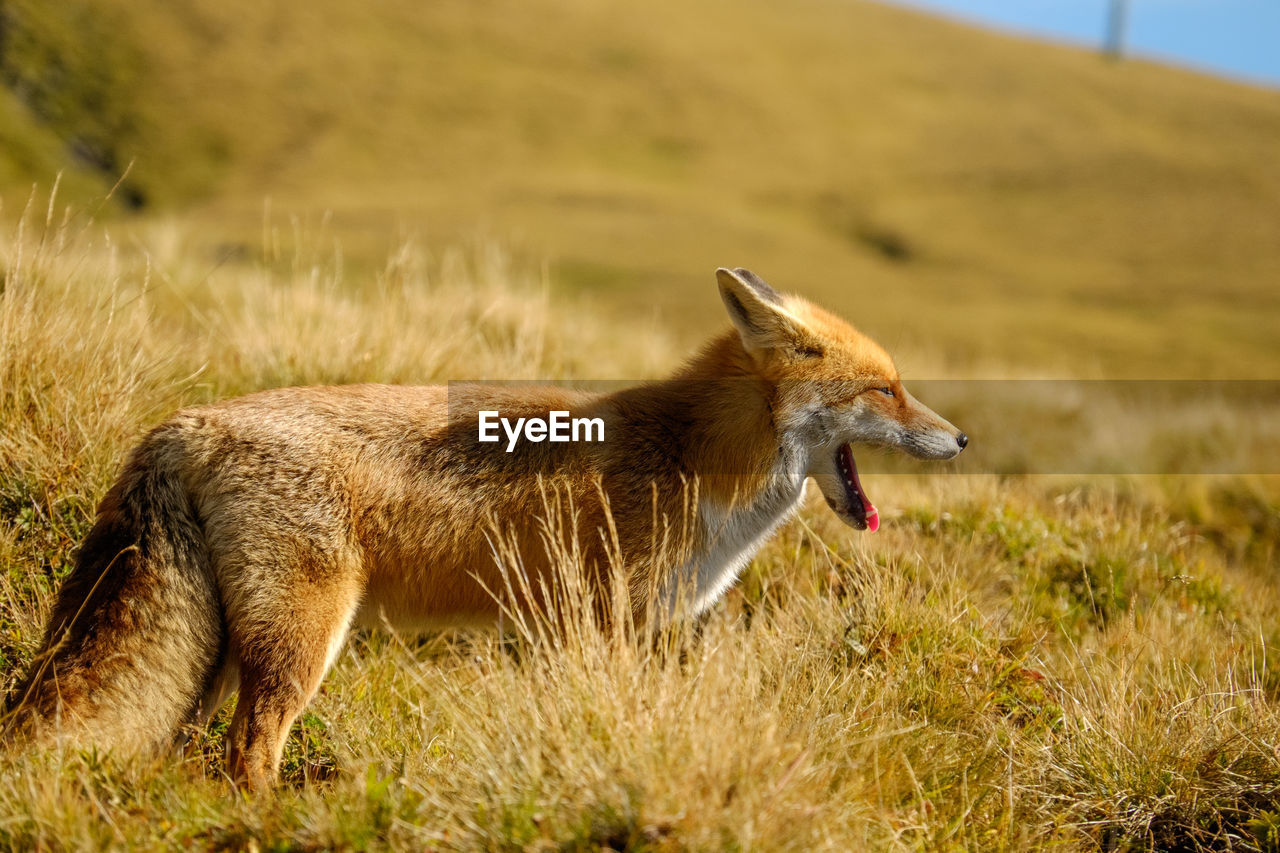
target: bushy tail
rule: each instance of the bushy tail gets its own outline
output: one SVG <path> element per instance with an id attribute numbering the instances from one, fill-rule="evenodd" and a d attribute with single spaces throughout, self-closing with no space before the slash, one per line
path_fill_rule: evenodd
<path id="1" fill-rule="evenodd" d="M 4 720 L 5 740 L 28 737 L 42 743 L 95 746 L 127 755 L 148 754 L 170 745 L 195 710 L 223 651 L 225 631 L 204 537 L 180 478 L 181 436 L 171 427 L 160 427 L 135 450 L 124 473 L 100 504 L 97 519 L 56 599 L 41 649 L 28 674 L 9 697 Z"/>

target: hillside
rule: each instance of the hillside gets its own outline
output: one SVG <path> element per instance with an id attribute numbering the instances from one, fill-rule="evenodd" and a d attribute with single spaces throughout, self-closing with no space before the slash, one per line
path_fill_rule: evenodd
<path id="1" fill-rule="evenodd" d="M 178 5 L 151 0 L 3 0 L 2 115 L 22 113 L 20 138 L 6 125 L 0 171 L 11 205 L 63 161 L 99 172 L 98 193 L 132 160 L 134 169 L 118 197 L 147 216 L 183 215 L 207 234 L 210 254 L 255 243 L 262 230 L 264 199 L 287 232 L 291 214 L 318 221 L 325 210 L 350 264 L 377 263 L 398 231 L 443 244 L 484 234 L 549 267 L 554 286 L 596 294 L 606 307 L 701 335 L 717 309 L 708 271 L 724 262 L 751 266 L 779 283 L 824 298 L 888 340 L 917 352 L 916 371 L 1070 373 L 1137 376 L 1273 376 L 1280 367 L 1273 330 L 1280 326 L 1280 229 L 1280 94 L 1141 63 L 1112 64 L 1084 51 L 1014 40 L 874 3 L 841 0 L 656 2 L 606 7 L 574 0 L 310 2 L 304 11 L 245 0 L 198 0 Z M 48 154 L 54 135 L 71 156 Z"/>

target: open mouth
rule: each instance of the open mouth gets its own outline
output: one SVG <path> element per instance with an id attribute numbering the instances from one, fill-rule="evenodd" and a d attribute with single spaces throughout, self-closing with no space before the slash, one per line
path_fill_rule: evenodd
<path id="1" fill-rule="evenodd" d="M 845 443 L 837 452 L 837 466 L 840 472 L 854 526 L 858 529 L 865 529 L 875 532 L 879 526 L 878 512 L 867 496 L 861 484 L 853 454 L 851 445 Z"/>

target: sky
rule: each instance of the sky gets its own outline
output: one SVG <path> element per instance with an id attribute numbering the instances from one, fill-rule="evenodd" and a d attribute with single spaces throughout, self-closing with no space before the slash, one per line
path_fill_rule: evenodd
<path id="1" fill-rule="evenodd" d="M 1127 43 L 1129 53 L 1280 88 L 1280 0 L 1129 0 Z M 1010 31 L 1047 36 L 1077 43 L 1101 45 L 1112 0 L 897 0 L 901 4 L 942 12 L 952 17 L 990 25 Z"/>

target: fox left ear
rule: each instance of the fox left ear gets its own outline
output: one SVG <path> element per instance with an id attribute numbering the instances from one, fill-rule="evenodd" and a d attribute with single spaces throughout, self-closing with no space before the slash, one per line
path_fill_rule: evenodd
<path id="1" fill-rule="evenodd" d="M 740 268 L 735 269 L 719 268 L 716 273 L 721 296 L 731 319 L 737 329 L 748 352 L 780 348 L 793 345 L 800 336 L 800 322 L 783 307 L 782 297 L 758 276 L 748 270 Z"/>

